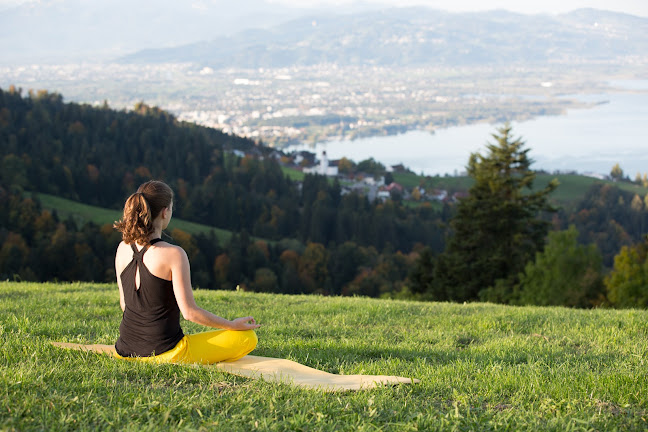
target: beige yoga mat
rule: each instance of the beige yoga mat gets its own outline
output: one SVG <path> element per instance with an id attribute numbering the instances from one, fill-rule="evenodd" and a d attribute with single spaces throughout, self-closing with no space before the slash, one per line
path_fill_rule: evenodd
<path id="1" fill-rule="evenodd" d="M 284 383 L 307 388 L 318 389 L 331 392 L 336 391 L 355 390 L 375 388 L 380 385 L 387 385 L 419 383 L 418 379 L 407 378 L 394 376 L 374 375 L 338 375 L 315 369 L 290 360 L 249 355 L 235 361 L 218 363 L 212 366 L 229 373 L 250 378 L 261 378 L 267 381 Z M 69 343 L 51 342 L 54 346 L 64 348 L 110 354 L 115 354 L 115 346 L 98 344 L 90 345 Z"/>

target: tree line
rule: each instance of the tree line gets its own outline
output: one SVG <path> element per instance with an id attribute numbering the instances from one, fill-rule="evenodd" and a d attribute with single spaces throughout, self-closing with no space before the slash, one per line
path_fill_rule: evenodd
<path id="1" fill-rule="evenodd" d="M 270 149 L 220 131 L 180 122 L 162 110 L 139 103 L 133 111 L 114 111 L 106 105 L 98 107 L 63 102 L 61 95 L 34 91 L 23 97 L 20 89 L 0 90 L 0 145 L 1 151 L 0 194 L 0 278 L 35 280 L 80 280 L 115 281 L 112 259 L 119 237 L 110 225 L 77 224 L 72 220 L 62 220 L 39 205 L 38 191 L 105 207 L 121 208 L 126 197 L 142 182 L 155 177 L 169 182 L 176 192 L 175 213 L 182 218 L 234 231 L 230 240 L 221 245 L 213 234 L 190 235 L 175 229 L 169 240 L 184 247 L 191 259 L 194 284 L 206 288 L 240 288 L 271 292 L 408 297 L 436 300 L 465 301 L 484 300 L 518 304 L 560 304 L 582 307 L 601 305 L 645 306 L 640 287 L 617 289 L 630 279 L 619 276 L 622 267 L 641 275 L 637 267 L 646 256 L 643 235 L 648 224 L 645 200 L 607 184 L 595 184 L 573 210 L 550 208 L 548 199 L 555 184 L 535 193 L 531 189 L 535 176 L 523 142 L 512 138 L 510 127 L 498 131 L 487 155 L 474 154 L 469 161 L 469 174 L 476 180 L 467 198 L 436 211 L 428 203 L 411 208 L 396 200 L 376 203 L 357 193 L 342 195 L 339 182 L 308 174 L 300 184 L 285 176 Z M 234 156 L 233 149 L 246 151 L 247 157 Z M 627 290 L 637 291 L 628 301 Z"/>
<path id="2" fill-rule="evenodd" d="M 406 254 L 387 248 L 381 251 L 372 246 L 361 246 L 352 241 L 326 246 L 315 242 L 302 243 L 296 240 L 286 239 L 276 242 L 255 239 L 245 232 L 233 234 L 223 245 L 213 233 L 193 235 L 175 228 L 163 238 L 184 248 L 191 262 L 192 281 L 195 286 L 210 289 L 239 289 L 279 293 L 317 293 L 327 295 L 363 295 L 375 297 L 399 292 L 416 257 L 415 253 Z M 79 225 L 73 219 L 61 220 L 56 213 L 43 208 L 36 194 L 25 194 L 0 185 L 0 279 L 39 281 L 54 280 L 115 281 L 114 255 L 121 236 L 109 223 L 99 227 L 91 222 Z"/>
<path id="3" fill-rule="evenodd" d="M 423 298 L 456 301 L 488 301 L 513 304 L 560 305 L 578 307 L 590 307 L 607 305 L 648 307 L 648 262 L 646 258 L 647 240 L 644 230 L 648 221 L 648 196 L 643 200 L 636 194 L 627 206 L 628 194 L 611 185 L 593 185 L 578 206 L 576 212 L 559 214 L 549 203 L 549 195 L 559 186 L 555 179 L 538 189 L 532 187 L 537 174 L 530 168 L 532 161 L 528 156 L 529 150 L 520 138 L 513 138 L 510 125 L 506 125 L 492 135 L 496 142 L 488 145 L 486 155 L 472 153 L 468 166 L 468 174 L 474 181 L 468 196 L 459 202 L 456 213 L 450 223 L 446 248 L 438 255 L 427 249 L 421 255 L 410 278 L 410 287 Z M 610 257 L 615 262 L 609 274 L 603 265 Z"/>
<path id="4" fill-rule="evenodd" d="M 308 175 L 298 184 L 286 177 L 268 149 L 243 138 L 227 135 L 215 130 L 177 121 L 168 113 L 139 103 L 132 112 L 63 102 L 61 95 L 33 91 L 24 97 L 19 89 L 0 90 L 0 145 L 2 150 L 0 186 L 4 216 L 0 230 L 0 277 L 33 280 L 114 280 L 112 261 L 118 239 L 109 226 L 79 225 L 72 220 L 62 220 L 39 205 L 38 191 L 105 207 L 118 209 L 139 184 L 151 178 L 162 178 L 176 190 L 174 213 L 184 219 L 230 230 L 236 234 L 223 245 L 212 235 L 190 235 L 176 229 L 168 240 L 182 245 L 190 253 L 194 283 L 205 288 L 244 288 L 276 292 L 379 295 L 397 290 L 411 265 L 413 251 L 424 243 L 442 250 L 444 214 L 427 205 L 411 210 L 398 201 L 372 202 L 357 193 L 342 196 L 340 184 L 318 175 Z M 234 156 L 233 149 L 246 151 L 246 157 Z"/>
<path id="5" fill-rule="evenodd" d="M 245 231 L 254 236 L 276 241 L 285 238 L 296 238 L 303 242 L 340 243 L 349 240 L 381 250 L 388 245 L 399 250 L 411 250 L 417 242 L 433 245 L 435 249 L 443 248 L 441 223 L 445 215 L 426 206 L 411 210 L 397 202 L 386 205 L 371 202 L 356 194 L 341 196 L 339 183 L 329 183 L 326 178 L 312 175 L 306 177 L 302 184 L 297 184 L 284 175 L 280 165 L 271 156 L 272 150 L 246 139 L 222 133 L 217 130 L 179 121 L 160 109 L 140 103 L 130 112 L 63 102 L 61 95 L 44 92 L 31 92 L 25 97 L 15 88 L 0 92 L 0 141 L 2 145 L 1 181 L 23 189 L 51 194 L 102 207 L 121 209 L 126 198 L 143 182 L 151 178 L 164 179 L 176 192 L 175 214 L 180 218 L 236 232 Z M 243 150 L 247 156 L 235 157 L 231 150 Z"/>

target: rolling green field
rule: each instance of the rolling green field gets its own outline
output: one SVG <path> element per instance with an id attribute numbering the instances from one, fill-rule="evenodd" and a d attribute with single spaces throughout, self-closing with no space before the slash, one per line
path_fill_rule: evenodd
<path id="1" fill-rule="evenodd" d="M 569 175 L 563 174 L 559 175 L 543 174 L 538 174 L 534 183 L 534 187 L 538 189 L 543 188 L 554 178 L 559 181 L 559 186 L 550 196 L 551 200 L 558 205 L 569 206 L 577 203 L 586 193 L 591 186 L 596 183 L 603 183 L 612 185 L 618 187 L 623 190 L 638 194 L 643 198 L 648 192 L 648 188 L 642 187 L 635 184 L 624 182 L 615 182 L 607 180 L 600 180 L 595 178 L 579 175 Z M 413 173 L 394 173 L 393 176 L 395 181 L 401 184 L 408 189 L 418 186 L 422 179 L 424 186 L 430 188 L 445 189 L 451 191 L 466 191 L 472 186 L 473 182 L 471 178 L 467 177 L 422 177 Z"/>
<path id="2" fill-rule="evenodd" d="M 327 393 L 232 376 L 207 366 L 152 365 L 121 361 L 102 355 L 62 350 L 52 347 L 49 342 L 114 343 L 121 315 L 116 285 L 1 282 L 0 295 L 0 430 L 137 430 L 312 431 L 535 430 L 577 431 L 646 430 L 648 426 L 648 310 L 573 310 L 558 308 L 512 307 L 487 304 L 424 303 L 360 298 L 279 295 L 215 291 L 196 291 L 198 304 L 228 318 L 251 314 L 262 324 L 256 355 L 288 358 L 332 373 L 396 375 L 419 378 L 422 383 L 346 393 Z M 185 333 L 198 332 L 202 327 L 184 321 Z"/>
<path id="3" fill-rule="evenodd" d="M 544 188 L 554 177 L 560 182 L 559 186 L 552 194 L 550 198 L 555 204 L 567 207 L 576 203 L 583 197 L 591 186 L 596 183 L 602 183 L 609 184 L 630 192 L 638 194 L 643 198 L 648 192 L 648 188 L 626 182 L 615 182 L 608 180 L 602 180 L 587 176 L 567 174 L 554 175 L 550 174 L 538 174 L 534 183 L 535 188 Z M 393 173 L 394 180 L 409 190 L 422 183 L 426 188 L 445 189 L 451 192 L 460 191 L 467 191 L 473 185 L 473 180 L 467 176 L 459 177 L 427 177 L 412 173 Z M 305 177 L 302 172 L 282 166 L 283 173 L 292 179 L 301 181 Z"/>
<path id="4" fill-rule="evenodd" d="M 559 186 L 550 196 L 551 200 L 560 205 L 566 206 L 575 205 L 585 195 L 587 191 L 593 184 L 600 183 L 608 184 L 633 193 L 638 194 L 643 198 L 648 193 L 648 189 L 635 184 L 624 182 L 615 182 L 607 180 L 601 180 L 590 177 L 575 175 L 559 175 L 539 174 L 533 184 L 537 188 L 545 187 L 554 177 L 559 181 Z"/>
<path id="5" fill-rule="evenodd" d="M 98 225 L 111 224 L 120 219 L 122 215 L 122 211 L 108 209 L 89 205 L 51 195 L 39 193 L 38 196 L 44 208 L 51 210 L 55 210 L 61 219 L 66 219 L 72 216 L 77 223 L 93 222 Z M 169 232 L 176 228 L 192 234 L 207 233 L 213 230 L 220 242 L 226 242 L 231 236 L 231 232 L 225 230 L 175 218 L 173 218 L 168 228 Z"/>

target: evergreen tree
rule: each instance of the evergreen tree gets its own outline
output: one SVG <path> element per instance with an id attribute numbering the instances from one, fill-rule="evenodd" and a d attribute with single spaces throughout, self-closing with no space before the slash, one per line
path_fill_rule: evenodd
<path id="1" fill-rule="evenodd" d="M 434 262 L 434 253 L 429 247 L 425 247 L 421 252 L 408 276 L 409 288 L 413 293 L 420 294 L 426 292 L 432 296 L 435 300 L 446 300 L 444 292 L 435 292 L 434 288 L 436 287 L 433 276 Z"/>
<path id="2" fill-rule="evenodd" d="M 623 246 L 629 246 L 641 240 L 643 232 L 639 230 L 642 224 L 648 222 L 648 212 L 637 212 L 632 209 L 632 193 L 611 185 L 603 183 L 593 183 L 572 214 L 568 215 L 566 223 L 574 224 L 579 232 L 579 240 L 581 244 L 595 243 L 603 257 L 603 265 L 609 268 L 613 265 L 614 257 Z"/>
<path id="3" fill-rule="evenodd" d="M 434 272 L 435 282 L 449 300 L 462 301 L 481 299 L 491 301 L 508 302 L 512 299 L 513 289 L 517 282 L 517 278 L 528 261 L 532 260 L 536 252 L 542 249 L 549 224 L 540 218 L 542 212 L 554 210 L 547 203 L 548 196 L 557 186 L 556 179 L 540 190 L 533 190 L 533 184 L 536 174 L 530 168 L 532 162 L 521 138 L 512 138 L 510 125 L 506 125 L 492 135 L 496 142 L 487 145 L 488 153 L 485 157 L 478 153 L 471 154 L 468 166 L 468 174 L 475 180 L 468 197 L 461 200 L 457 207 L 457 212 L 450 224 L 452 234 L 443 253 L 437 259 Z"/>

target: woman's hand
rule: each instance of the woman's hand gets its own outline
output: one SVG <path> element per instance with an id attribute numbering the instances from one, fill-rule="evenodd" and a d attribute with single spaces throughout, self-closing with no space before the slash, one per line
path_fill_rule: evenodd
<path id="1" fill-rule="evenodd" d="M 237 318 L 231 321 L 232 323 L 231 330 L 249 330 L 258 328 L 262 325 L 256 323 L 256 322 L 252 316 Z"/>

